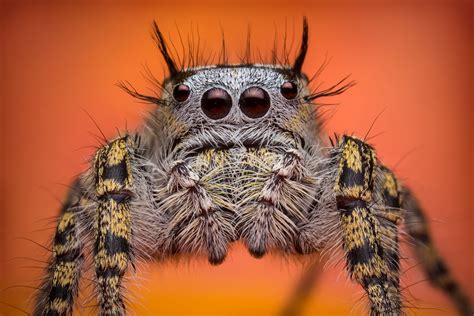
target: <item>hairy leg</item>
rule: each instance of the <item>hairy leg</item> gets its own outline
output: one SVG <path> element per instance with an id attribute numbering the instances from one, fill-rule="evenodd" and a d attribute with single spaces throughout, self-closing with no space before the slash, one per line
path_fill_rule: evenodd
<path id="1" fill-rule="evenodd" d="M 83 240 L 79 226 L 79 218 L 78 213 L 81 208 L 81 204 L 85 203 L 85 199 L 81 185 L 80 180 L 76 180 L 63 206 L 54 237 L 52 255 L 44 281 L 38 292 L 36 304 L 32 315 L 68 315 L 72 314 L 72 308 L 76 297 L 78 293 L 79 280 L 83 261 Z"/>
<path id="2" fill-rule="evenodd" d="M 410 241 L 414 248 L 415 253 L 425 273 L 433 285 L 439 288 L 447 294 L 462 315 L 470 315 L 474 312 L 468 298 L 459 285 L 454 279 L 447 267 L 444 261 L 440 256 L 430 236 L 427 220 L 419 204 L 410 191 L 406 190 L 403 194 L 403 206 L 406 211 L 406 217 L 405 224 L 408 234 L 411 238 Z"/>
<path id="3" fill-rule="evenodd" d="M 133 183 L 131 167 L 131 157 L 134 145 L 130 137 L 126 136 L 115 140 L 106 145 L 97 152 L 94 163 L 95 192 L 97 200 L 97 208 L 94 228 L 95 232 L 94 259 L 96 273 L 99 308 L 102 315 L 125 315 L 125 305 L 123 300 L 121 286 L 124 274 L 132 257 L 131 240 L 132 231 L 130 201 L 133 195 Z"/>
<path id="4" fill-rule="evenodd" d="M 387 265 L 387 277 L 389 281 L 396 289 L 391 294 L 393 299 L 396 303 L 398 307 L 401 303 L 400 289 L 399 285 L 400 281 L 400 265 L 399 226 L 403 219 L 403 212 L 401 209 L 401 196 L 402 188 L 395 176 L 388 168 L 381 166 L 376 170 L 376 183 L 375 187 L 376 193 L 376 199 L 380 200 L 376 207 L 374 207 L 374 212 L 380 224 L 380 229 L 382 238 L 383 258 Z"/>
<path id="5" fill-rule="evenodd" d="M 338 151 L 339 163 L 334 190 L 335 190 L 343 237 L 343 247 L 346 253 L 347 267 L 351 278 L 361 284 L 365 290 L 371 303 L 371 315 L 397 315 L 401 314 L 401 308 L 398 278 L 398 272 L 391 271 L 390 266 L 389 253 L 390 249 L 386 249 L 387 245 L 384 241 L 382 225 L 376 215 L 376 211 L 373 207 L 375 194 L 374 187 L 375 174 L 377 163 L 373 149 L 360 140 L 349 136 L 343 136 L 338 145 Z"/>
<path id="6" fill-rule="evenodd" d="M 381 238 L 385 252 L 385 260 L 389 266 L 388 277 L 392 278 L 393 284 L 399 284 L 399 279 L 400 267 L 398 229 L 403 217 L 400 207 L 401 193 L 401 187 L 392 172 L 384 167 L 376 168 L 376 183 L 375 188 L 378 198 L 383 202 L 377 204 L 377 208 L 374 208 L 374 214 L 380 222 Z M 303 307 L 309 298 L 309 295 L 315 286 L 322 269 L 320 260 L 323 258 L 317 257 L 309 267 L 305 270 L 298 283 L 289 300 L 283 308 L 282 315 L 288 315 L 296 316 L 301 314 Z"/>

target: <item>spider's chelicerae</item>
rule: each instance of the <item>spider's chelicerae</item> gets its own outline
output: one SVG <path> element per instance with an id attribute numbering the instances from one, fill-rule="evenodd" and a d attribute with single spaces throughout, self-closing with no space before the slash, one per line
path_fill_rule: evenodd
<path id="1" fill-rule="evenodd" d="M 352 83 L 342 83 L 324 91 L 311 92 L 302 68 L 307 49 L 308 27 L 304 19 L 301 47 L 294 62 L 232 65 L 225 62 L 214 66 L 186 67 L 174 61 L 158 27 L 154 24 L 155 39 L 171 74 L 163 83 L 161 97 L 144 96 L 129 86 L 123 86 L 134 97 L 158 105 L 139 133 L 122 135 L 110 141 L 97 151 L 89 170 L 77 179 L 63 207 L 53 242 L 53 254 L 34 311 L 34 315 L 70 315 L 72 311 L 86 254 L 92 250 L 98 306 L 101 315 L 123 315 L 126 311 L 123 295 L 123 277 L 136 260 L 162 259 L 182 255 L 205 255 L 211 264 L 222 264 L 232 242 L 241 240 L 252 255 L 258 258 L 271 251 L 293 254 L 309 254 L 335 248 L 343 248 L 350 277 L 365 289 L 372 315 L 398 315 L 404 312 L 400 284 L 399 227 L 402 221 L 430 281 L 447 293 L 462 313 L 470 313 L 469 303 L 431 243 L 425 219 L 415 198 L 377 158 L 374 148 L 361 139 L 346 135 L 336 137 L 330 145 L 322 134 L 316 98 L 342 93 Z"/>

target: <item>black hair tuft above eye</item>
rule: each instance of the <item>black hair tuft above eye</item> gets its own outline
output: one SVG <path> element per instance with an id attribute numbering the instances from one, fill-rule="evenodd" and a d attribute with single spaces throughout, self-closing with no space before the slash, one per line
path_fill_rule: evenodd
<path id="1" fill-rule="evenodd" d="M 173 97 L 176 101 L 181 102 L 182 102 L 186 101 L 189 97 L 190 93 L 190 89 L 189 86 L 182 84 L 178 84 L 180 85 L 175 86 L 173 90 Z"/>
<path id="2" fill-rule="evenodd" d="M 280 91 L 283 97 L 290 100 L 296 98 L 298 91 L 297 85 L 293 82 L 289 81 L 287 81 L 283 83 L 280 88 Z"/>

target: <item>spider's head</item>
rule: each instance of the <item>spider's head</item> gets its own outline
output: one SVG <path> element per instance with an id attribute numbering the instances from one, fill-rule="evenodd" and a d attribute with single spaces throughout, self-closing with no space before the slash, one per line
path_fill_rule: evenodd
<path id="1" fill-rule="evenodd" d="M 171 78 L 165 85 L 165 90 L 170 92 L 164 95 L 171 110 L 178 120 L 189 126 L 198 127 L 213 128 L 221 126 L 230 129 L 278 128 L 295 132 L 297 131 L 296 121 L 303 125 L 302 111 L 308 112 L 309 105 L 304 97 L 308 93 L 306 88 L 307 82 L 305 76 L 295 73 L 289 68 L 271 65 L 219 65 L 205 68 L 193 68 L 175 78 Z"/>
<path id="2" fill-rule="evenodd" d="M 304 18 L 301 45 L 295 60 L 290 65 L 272 64 L 221 64 L 209 66 L 189 67 L 179 67 L 170 55 L 162 35 L 155 22 L 154 27 L 155 40 L 171 74 L 162 83 L 162 95 L 160 99 L 141 95 L 132 89 L 127 92 L 141 99 L 160 105 L 160 113 L 172 118 L 173 124 L 180 127 L 180 133 L 175 137 L 181 139 L 187 134 L 200 136 L 198 147 L 231 147 L 243 145 L 259 146 L 273 142 L 291 142 L 302 143 L 309 133 L 314 135 L 318 130 L 313 101 L 318 97 L 342 92 L 349 86 L 335 87 L 339 90 L 326 90 L 321 93 L 311 93 L 308 87 L 308 77 L 301 71 L 308 48 L 308 24 Z M 281 135 L 280 139 L 275 138 L 274 135 Z"/>

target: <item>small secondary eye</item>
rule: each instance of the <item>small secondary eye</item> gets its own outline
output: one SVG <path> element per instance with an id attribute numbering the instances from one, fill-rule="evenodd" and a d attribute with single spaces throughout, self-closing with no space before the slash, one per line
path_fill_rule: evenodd
<path id="1" fill-rule="evenodd" d="M 212 88 L 204 93 L 201 100 L 201 107 L 205 115 L 214 120 L 221 119 L 228 115 L 232 107 L 232 99 L 228 92 L 223 89 L 219 88 Z"/>
<path id="2" fill-rule="evenodd" d="M 190 94 L 190 90 L 189 86 L 182 84 L 178 84 L 180 85 L 175 86 L 173 90 L 173 96 L 175 100 L 179 102 L 183 102 L 187 100 Z"/>
<path id="3" fill-rule="evenodd" d="M 270 98 L 267 92 L 261 88 L 257 87 L 250 87 L 242 93 L 239 102 L 240 108 L 243 113 L 247 116 L 251 118 L 259 118 L 264 116 L 268 111 L 270 107 Z"/>
<path id="4" fill-rule="evenodd" d="M 297 86 L 294 82 L 288 81 L 286 82 L 285 82 L 281 85 L 280 90 L 281 94 L 287 99 L 294 99 L 297 95 L 298 91 Z"/>

